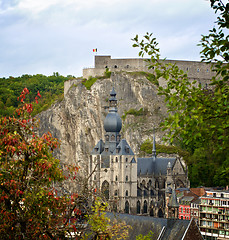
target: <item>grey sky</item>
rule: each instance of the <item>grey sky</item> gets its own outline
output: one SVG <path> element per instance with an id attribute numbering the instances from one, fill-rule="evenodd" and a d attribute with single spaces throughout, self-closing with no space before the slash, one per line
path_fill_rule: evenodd
<path id="1" fill-rule="evenodd" d="M 138 50 L 133 48 L 131 39 L 137 34 L 142 35 L 148 32 L 153 32 L 158 41 L 162 56 L 169 59 L 190 60 L 199 60 L 199 54 L 200 48 L 196 46 L 199 42 L 202 34 L 207 34 L 209 29 L 213 26 L 216 19 L 214 12 L 210 7 L 209 1 L 203 0 L 117 0 L 110 1 L 106 0 L 6 0 L 0 0 L 0 77 L 17 76 L 24 74 L 38 74 L 51 75 L 55 72 L 65 75 L 81 76 L 83 67 L 92 67 L 94 60 L 93 47 L 98 49 L 98 55 L 110 55 L 114 58 L 125 58 L 138 57 Z"/>

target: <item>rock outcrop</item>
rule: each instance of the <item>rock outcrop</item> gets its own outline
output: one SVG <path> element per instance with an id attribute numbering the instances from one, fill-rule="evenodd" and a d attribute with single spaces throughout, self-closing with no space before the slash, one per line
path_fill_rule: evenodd
<path id="1" fill-rule="evenodd" d="M 121 134 L 128 142 L 136 154 L 139 154 L 141 144 L 147 139 L 152 139 L 154 130 L 155 129 L 156 138 L 157 142 L 161 142 L 163 134 L 159 127 L 160 123 L 166 115 L 166 108 L 162 97 L 157 95 L 157 91 L 155 86 L 141 74 L 133 73 L 115 73 L 114 79 L 98 79 L 88 91 L 80 79 L 66 82 L 65 87 L 65 96 L 63 101 L 55 104 L 49 109 L 39 115 L 40 121 L 40 133 L 49 131 L 61 141 L 60 148 L 56 154 L 59 159 L 64 162 L 77 163 L 82 168 L 86 167 L 89 157 L 91 151 L 100 138 L 104 138 L 104 131 L 103 122 L 107 113 L 108 100 L 113 84 L 117 93 L 118 107 L 118 112 L 121 117 L 131 109 L 139 110 L 142 108 L 143 113 L 139 114 L 127 114 L 123 117 Z"/>

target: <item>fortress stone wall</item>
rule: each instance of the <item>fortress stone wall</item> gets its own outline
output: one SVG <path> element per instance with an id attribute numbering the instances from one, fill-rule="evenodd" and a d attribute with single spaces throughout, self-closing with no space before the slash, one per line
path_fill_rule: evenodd
<path id="1" fill-rule="evenodd" d="M 99 76 L 103 75 L 107 67 L 110 71 L 114 72 L 119 71 L 124 71 L 131 72 L 138 71 L 153 72 L 153 69 L 148 70 L 146 59 L 140 58 L 133 59 L 129 58 L 123 59 L 112 59 L 111 56 L 97 56 L 96 54 L 95 59 L 95 67 L 93 68 L 87 68 L 83 69 L 83 76 L 84 78 Z M 194 61 L 167 60 L 164 62 L 168 63 L 172 63 L 172 64 L 176 63 L 179 68 L 188 73 L 188 77 L 191 79 L 198 79 L 201 81 L 200 82 L 208 80 L 212 78 L 214 74 L 215 73 L 210 70 L 210 65 L 202 62 Z"/>

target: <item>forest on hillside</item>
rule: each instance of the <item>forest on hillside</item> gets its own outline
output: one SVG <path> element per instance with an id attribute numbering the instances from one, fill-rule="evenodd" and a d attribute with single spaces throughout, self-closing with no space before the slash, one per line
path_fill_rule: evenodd
<path id="1" fill-rule="evenodd" d="M 25 87 L 31 92 L 28 96 L 28 102 L 35 102 L 35 97 L 37 96 L 38 90 L 41 95 L 38 103 L 34 105 L 34 109 L 33 114 L 35 115 L 40 112 L 47 109 L 57 100 L 62 100 L 64 92 L 64 82 L 75 77 L 70 75 L 66 77 L 61 75 L 57 72 L 50 76 L 46 76 L 41 74 L 31 75 L 26 74 L 18 77 L 13 77 L 11 76 L 7 78 L 0 78 L 0 116 L 12 116 L 16 108 L 21 104 L 18 98 Z"/>

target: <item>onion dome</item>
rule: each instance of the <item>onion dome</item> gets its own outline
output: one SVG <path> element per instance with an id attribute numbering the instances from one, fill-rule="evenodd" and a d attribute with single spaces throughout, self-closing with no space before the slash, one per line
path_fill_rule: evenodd
<path id="1" fill-rule="evenodd" d="M 116 93 L 114 89 L 115 88 L 113 88 L 110 94 L 109 105 L 109 112 L 104 121 L 104 128 L 106 132 L 120 132 L 120 131 L 122 127 L 122 122 L 120 117 L 118 113 L 117 112 L 117 104 Z"/>

